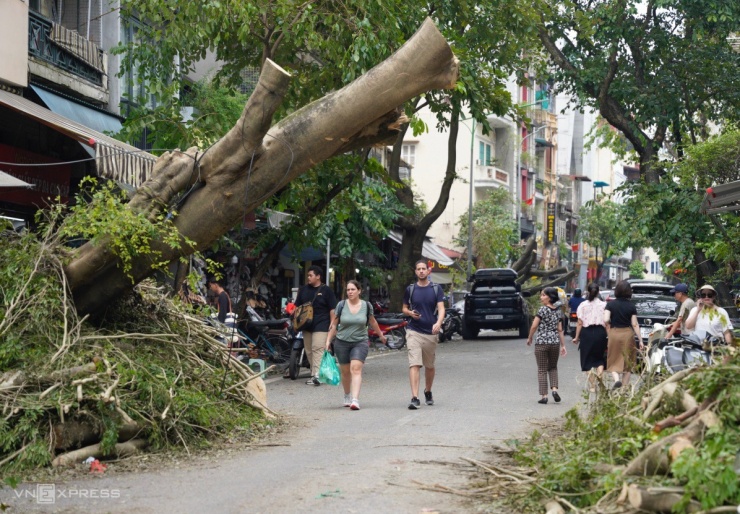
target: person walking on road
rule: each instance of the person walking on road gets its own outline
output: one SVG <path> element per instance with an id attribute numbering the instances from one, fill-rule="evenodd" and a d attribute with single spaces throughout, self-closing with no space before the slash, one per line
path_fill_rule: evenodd
<path id="1" fill-rule="evenodd" d="M 614 290 L 615 300 L 607 303 L 604 313 L 604 321 L 608 329 L 608 340 L 607 371 L 611 372 L 615 381 L 614 389 L 620 388 L 624 384 L 629 386 L 632 369 L 636 361 L 637 351 L 633 335 L 637 337 L 639 349 L 643 351 L 644 347 L 637 319 L 637 313 L 635 305 L 631 302 L 632 292 L 630 284 L 626 281 L 620 281 Z"/>
<path id="2" fill-rule="evenodd" d="M 542 397 L 537 403 L 548 404 L 548 379 L 554 402 L 560 402 L 561 398 L 558 392 L 558 375 L 557 364 L 560 356 L 566 357 L 567 353 L 564 336 L 561 309 L 555 305 L 559 300 L 558 288 L 548 287 L 543 289 L 540 295 L 541 306 L 537 312 L 530 331 L 526 344 L 531 347 L 536 331 L 535 348 L 534 352 L 538 370 L 539 393 Z"/>
<path id="3" fill-rule="evenodd" d="M 666 335 L 666 339 L 672 337 L 676 331 L 680 331 L 682 335 L 690 335 L 693 331 L 686 327 L 686 322 L 690 312 L 696 305 L 693 299 L 688 296 L 688 284 L 677 284 L 670 292 L 679 303 L 680 307 L 677 317 Z"/>
<path id="4" fill-rule="evenodd" d="M 587 374 L 590 392 L 596 392 L 596 379 L 601 377 L 606 364 L 605 355 L 607 348 L 607 333 L 604 320 L 604 311 L 607 304 L 599 297 L 599 286 L 595 283 L 590 283 L 587 288 L 588 295 L 585 301 L 581 302 L 577 308 L 577 325 L 573 343 L 579 345 L 581 369 Z M 591 373 L 595 367 L 596 374 Z"/>
<path id="5" fill-rule="evenodd" d="M 434 404 L 432 393 L 432 387 L 435 376 L 435 358 L 439 332 L 445 315 L 444 296 L 441 287 L 429 281 L 428 277 L 430 273 L 426 260 L 418 260 L 415 264 L 415 272 L 417 279 L 415 283 L 407 287 L 404 296 L 402 313 L 412 319 L 407 327 L 407 341 L 409 364 L 409 377 L 412 396 L 408 408 L 414 410 L 419 408 L 420 402 L 418 396 L 420 384 L 421 367 L 425 367 L 425 403 L 430 406 Z"/>
<path id="6" fill-rule="evenodd" d="M 312 375 L 305 384 L 317 386 L 321 384 L 318 379 L 319 369 L 324 350 L 324 344 L 327 338 L 331 319 L 337 302 L 333 290 L 322 282 L 323 270 L 318 266 L 314 265 L 309 267 L 306 277 L 308 283 L 299 289 L 295 304 L 299 306 L 312 301 L 313 315 L 312 321 L 303 326 L 304 347 L 310 363 Z"/>
<path id="7" fill-rule="evenodd" d="M 331 320 L 330 328 L 326 341 L 326 350 L 329 351 L 333 342 L 334 353 L 339 364 L 342 385 L 344 392 L 344 407 L 348 407 L 352 410 L 360 410 L 359 399 L 362 380 L 362 374 L 363 366 L 369 350 L 368 325 L 378 334 L 381 341 L 386 345 L 386 337 L 382 333 L 374 316 L 373 306 L 368 302 L 361 300 L 360 295 L 362 290 L 360 284 L 355 280 L 348 280 L 346 287 L 346 299 L 338 302 Z"/>
<path id="8" fill-rule="evenodd" d="M 697 292 L 699 298 L 696 303 L 696 305 L 691 311 L 686 321 L 686 327 L 694 332 L 701 337 L 708 335 L 720 338 L 724 338 L 725 342 L 729 345 L 733 344 L 733 327 L 726 310 L 715 305 L 716 291 L 711 285 L 704 285 Z"/>

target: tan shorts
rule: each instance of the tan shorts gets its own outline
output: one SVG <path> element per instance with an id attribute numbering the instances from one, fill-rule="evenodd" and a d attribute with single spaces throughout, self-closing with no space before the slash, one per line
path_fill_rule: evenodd
<path id="1" fill-rule="evenodd" d="M 439 338 L 438 335 L 425 334 L 411 330 L 408 330 L 406 334 L 408 351 L 409 367 L 418 366 L 422 366 L 432 370 L 435 366 L 435 360 L 436 350 Z"/>

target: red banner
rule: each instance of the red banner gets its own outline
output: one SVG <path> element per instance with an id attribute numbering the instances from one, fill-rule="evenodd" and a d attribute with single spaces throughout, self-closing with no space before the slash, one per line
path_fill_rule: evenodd
<path id="1" fill-rule="evenodd" d="M 5 172 L 27 183 L 34 185 L 34 189 L 15 189 L 4 191 L 0 187 L 0 201 L 42 208 L 53 202 L 59 196 L 61 203 L 67 203 L 69 195 L 72 166 L 67 164 L 60 164 L 48 165 L 59 160 L 0 143 L 0 162 L 23 164 L 23 166 L 18 166 L 11 164 L 0 164 L 0 170 Z M 36 164 L 40 166 L 29 166 Z"/>

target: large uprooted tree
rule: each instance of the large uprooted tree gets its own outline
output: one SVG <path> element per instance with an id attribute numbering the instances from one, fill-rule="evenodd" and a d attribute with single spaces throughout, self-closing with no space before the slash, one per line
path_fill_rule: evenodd
<path id="1" fill-rule="evenodd" d="M 400 107 L 408 100 L 428 90 L 454 87 L 458 77 L 458 62 L 444 38 L 431 21 L 427 19 L 417 33 L 389 58 L 340 90 L 333 92 L 293 113 L 271 127 L 272 119 L 290 83 L 290 74 L 268 59 L 263 66 L 257 86 L 250 97 L 238 122 L 225 136 L 210 148 L 168 152 L 158 159 L 151 178 L 137 190 L 128 207 L 135 212 L 153 219 L 175 209 L 173 204 L 177 201 L 177 212 L 173 222 L 181 239 L 180 245 L 154 240 L 151 247 L 156 252 L 134 256 L 127 270 L 122 266 L 119 258 L 105 239 L 88 243 L 79 249 L 64 269 L 78 309 L 82 313 L 97 312 L 131 289 L 132 285 L 151 275 L 159 262 L 171 262 L 195 251 L 205 249 L 276 191 L 318 163 L 333 156 L 359 148 L 393 140 L 406 119 Z"/>

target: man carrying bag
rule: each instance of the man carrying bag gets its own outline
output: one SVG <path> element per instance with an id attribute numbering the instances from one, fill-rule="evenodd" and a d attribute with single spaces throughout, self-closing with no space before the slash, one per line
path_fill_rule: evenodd
<path id="1" fill-rule="evenodd" d="M 294 303 L 298 306 L 293 315 L 294 329 L 303 331 L 304 345 L 311 367 L 311 377 L 305 384 L 317 386 L 321 384 L 318 379 L 318 375 L 332 316 L 337 303 L 336 297 L 330 287 L 322 283 L 323 270 L 318 266 L 314 265 L 309 267 L 306 277 L 307 284 L 301 287 Z"/>

